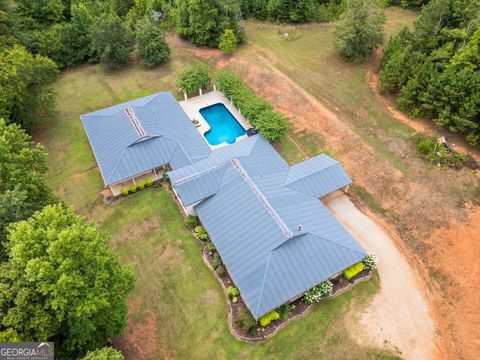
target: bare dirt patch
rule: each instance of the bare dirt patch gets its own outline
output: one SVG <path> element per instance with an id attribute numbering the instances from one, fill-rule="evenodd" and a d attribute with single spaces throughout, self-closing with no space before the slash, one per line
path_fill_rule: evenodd
<path id="1" fill-rule="evenodd" d="M 157 358 L 158 346 L 156 338 L 156 331 L 157 323 L 155 315 L 151 315 L 143 322 L 133 320 L 139 308 L 140 300 L 138 299 L 132 299 L 129 304 L 128 321 L 126 329 L 123 337 L 116 337 L 113 341 L 113 346 L 122 352 L 126 360 L 134 360 L 141 359 L 148 360 Z M 166 356 L 165 359 L 170 359 L 170 356 Z"/>
<path id="2" fill-rule="evenodd" d="M 436 298 L 438 317 L 444 327 L 452 329 L 452 338 L 449 346 L 453 349 L 455 358 L 468 359 L 476 359 L 480 353 L 480 283 L 477 279 L 480 279 L 480 206 L 472 209 L 469 217 L 466 222 L 453 221 L 446 226 L 435 230 L 429 240 L 431 244 L 430 257 L 430 266 L 437 269 L 440 279 L 436 291 L 444 296 Z"/>

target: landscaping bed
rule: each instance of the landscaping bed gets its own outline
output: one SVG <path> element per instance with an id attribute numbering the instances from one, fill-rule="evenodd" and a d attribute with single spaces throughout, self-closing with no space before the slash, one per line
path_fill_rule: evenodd
<path id="1" fill-rule="evenodd" d="M 226 270 L 225 266 L 221 262 L 218 254 L 211 243 L 201 238 L 204 233 L 195 229 L 193 232 L 196 238 L 205 245 L 202 249 L 203 258 L 208 267 L 214 272 L 217 279 L 221 284 L 224 292 L 228 299 L 229 313 L 228 318 L 229 328 L 233 335 L 238 339 L 248 341 L 259 341 L 264 340 L 274 335 L 281 328 L 292 320 L 305 316 L 314 305 L 306 303 L 303 296 L 302 296 L 288 304 L 283 305 L 270 314 L 274 313 L 280 317 L 269 320 L 267 325 L 263 326 L 254 319 L 243 300 L 240 293 L 236 293 L 232 298 L 231 293 L 232 288 L 236 290 L 234 282 Z M 322 297 L 321 301 L 335 297 L 348 290 L 350 287 L 359 282 L 370 279 L 373 271 L 364 269 L 357 273 L 351 279 L 346 279 L 343 273 L 330 280 L 332 284 L 332 291 L 330 295 Z M 235 301 L 231 301 L 234 296 Z"/>

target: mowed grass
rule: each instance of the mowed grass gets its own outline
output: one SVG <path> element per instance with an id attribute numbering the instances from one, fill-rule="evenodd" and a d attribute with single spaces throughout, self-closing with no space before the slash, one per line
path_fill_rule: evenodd
<path id="1" fill-rule="evenodd" d="M 197 359 L 302 359 L 308 358 L 327 359 L 362 359 L 393 358 L 388 352 L 357 344 L 347 330 L 347 324 L 352 324 L 351 315 L 357 314 L 368 305 L 379 285 L 378 277 L 359 285 L 337 298 L 317 305 L 307 317 L 293 322 L 273 338 L 261 343 L 252 344 L 238 341 L 229 333 L 227 325 L 227 306 L 220 286 L 202 261 L 199 244 L 183 225 L 183 218 L 168 188 L 157 188 L 138 193 L 110 206 L 103 204 L 98 193 L 102 186 L 101 174 L 95 169 L 95 161 L 78 115 L 94 110 L 158 91 L 175 91 L 174 80 L 176 72 L 185 65 L 198 61 L 182 49 L 174 47 L 171 62 L 154 70 L 147 70 L 135 65 L 118 72 L 107 73 L 98 65 L 81 67 L 64 73 L 56 84 L 58 107 L 58 115 L 35 137 L 47 148 L 49 168 L 48 180 L 59 196 L 69 205 L 73 205 L 77 211 L 96 223 L 111 236 L 110 246 L 119 256 L 123 264 L 133 266 L 137 280 L 136 287 L 130 297 L 132 312 L 130 321 L 141 324 L 153 317 L 156 325 L 152 335 L 156 344 L 156 358 Z M 292 141 L 282 145 L 290 155 L 289 161 L 298 162 L 306 153 Z M 291 134 L 296 141 L 303 138 L 309 152 L 316 153 L 324 149 L 307 135 Z"/>
<path id="2" fill-rule="evenodd" d="M 366 72 L 371 64 L 370 60 L 359 64 L 354 64 L 340 60 L 333 46 L 332 47 L 334 23 L 297 25 L 289 25 L 285 26 L 258 22 L 247 22 L 247 37 L 249 42 L 259 46 L 254 47 L 248 46 L 244 47 L 243 51 L 261 52 L 281 71 L 334 112 L 344 121 L 351 123 L 354 130 L 364 141 L 368 143 L 398 169 L 407 176 L 412 177 L 412 172 L 406 164 L 399 160 L 389 146 L 387 139 L 398 138 L 409 141 L 413 131 L 392 118 L 382 103 L 378 99 L 371 89 L 366 78 Z M 396 34 L 403 26 L 411 26 L 417 14 L 397 7 L 385 9 L 387 20 L 385 27 L 386 42 L 391 34 Z"/>

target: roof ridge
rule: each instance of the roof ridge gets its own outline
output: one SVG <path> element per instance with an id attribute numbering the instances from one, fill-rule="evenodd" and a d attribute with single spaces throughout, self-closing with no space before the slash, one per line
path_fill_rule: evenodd
<path id="1" fill-rule="evenodd" d="M 255 312 L 258 314 L 262 301 L 263 295 L 264 290 L 268 272 L 269 271 L 269 267 L 272 254 L 272 251 L 270 251 L 268 255 L 263 278 L 262 283 L 260 288 L 260 292 L 259 299 L 257 303 L 256 310 Z"/>
<path id="2" fill-rule="evenodd" d="M 305 162 L 315 158 L 316 157 L 313 157 L 305 160 L 297 164 L 290 166 L 285 179 L 284 185 L 288 186 L 288 185 L 296 182 L 306 177 L 318 172 L 321 172 L 332 167 L 333 166 L 340 164 L 338 161 L 332 158 L 335 162 L 324 167 L 322 169 L 316 170 L 308 174 L 291 181 L 287 181 L 288 177 L 289 174 L 292 168 Z M 325 155 L 323 153 L 318 155 L 317 156 Z"/>
<path id="3" fill-rule="evenodd" d="M 219 164 L 221 165 L 216 165 L 199 172 L 199 171 L 196 172 L 179 179 L 175 182 L 175 185 L 180 185 L 191 181 L 203 175 L 218 169 L 222 167 L 225 167 L 225 164 Z"/>
<path id="4" fill-rule="evenodd" d="M 290 237 L 293 235 L 289 227 L 285 223 L 269 202 L 265 195 L 261 191 L 250 177 L 237 159 L 232 159 L 231 162 L 234 168 L 247 183 L 253 191 L 256 196 L 261 203 L 265 208 L 272 218 L 277 224 L 280 228 L 286 237 Z"/>
<path id="5" fill-rule="evenodd" d="M 125 149 L 123 149 L 122 153 L 114 167 L 108 180 L 110 182 L 113 177 L 115 174 L 118 167 L 126 152 L 128 148 L 127 146 Z"/>

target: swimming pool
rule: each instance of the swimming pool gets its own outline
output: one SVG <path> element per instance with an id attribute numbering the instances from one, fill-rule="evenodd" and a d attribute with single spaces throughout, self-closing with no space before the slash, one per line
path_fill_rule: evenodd
<path id="1" fill-rule="evenodd" d="M 210 145 L 218 145 L 225 142 L 231 144 L 235 142 L 237 137 L 244 135 L 246 131 L 239 123 L 226 107 L 223 103 L 218 103 L 201 109 L 199 111 L 200 113 L 210 126 L 210 130 L 205 133 L 204 135 Z"/>

